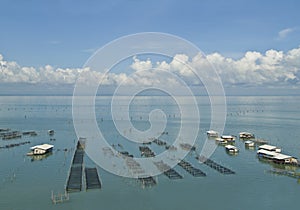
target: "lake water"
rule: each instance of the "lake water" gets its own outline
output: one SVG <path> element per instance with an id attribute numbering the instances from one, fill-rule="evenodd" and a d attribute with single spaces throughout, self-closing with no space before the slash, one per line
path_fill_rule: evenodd
<path id="1" fill-rule="evenodd" d="M 65 186 L 73 156 L 77 138 L 72 121 L 72 96 L 0 96 L 0 128 L 8 128 L 21 131 L 34 130 L 38 133 L 37 137 L 23 136 L 19 139 L 9 140 L 0 140 L 0 146 L 27 141 L 32 143 L 7 149 L 0 149 L 0 209 L 6 210 L 61 209 L 128 209 L 133 210 L 162 209 L 231 209 L 297 209 L 300 205 L 300 185 L 295 178 L 275 175 L 267 172 L 275 166 L 258 160 L 256 156 L 256 150 L 245 149 L 243 141 L 237 139 L 235 144 L 240 150 L 239 155 L 233 156 L 226 153 L 224 147 L 218 146 L 211 159 L 235 171 L 235 175 L 223 175 L 205 165 L 199 163 L 195 158 L 196 153 L 190 153 L 185 159 L 208 175 L 204 177 L 193 177 L 177 165 L 174 169 L 185 178 L 178 180 L 171 180 L 162 174 L 155 178 L 157 184 L 152 187 L 142 187 L 141 183 L 136 180 L 113 175 L 100 168 L 98 170 L 103 188 L 71 193 L 69 201 L 58 204 L 52 204 L 51 197 L 51 192 L 58 193 L 64 192 Z M 253 133 L 259 138 L 267 139 L 270 143 L 281 147 L 284 153 L 300 158 L 300 96 L 233 96 L 227 98 L 227 116 L 224 134 L 238 135 L 240 131 L 248 131 Z M 159 108 L 165 111 L 168 122 L 166 129 L 169 135 L 164 135 L 160 138 L 171 143 L 177 135 L 180 124 L 179 108 L 171 98 L 163 96 L 139 96 L 131 103 L 130 114 L 133 125 L 137 128 L 143 130 L 149 129 L 148 115 L 151 110 Z M 110 144 L 122 143 L 125 149 L 135 156 L 140 156 L 138 145 L 126 141 L 116 130 L 110 114 L 110 97 L 98 96 L 96 100 L 96 110 L 97 121 L 100 129 Z M 205 131 L 209 129 L 210 123 L 210 106 L 206 97 L 200 95 L 197 99 L 201 116 L 200 127 L 196 145 L 198 154 L 206 137 Z M 34 160 L 26 154 L 31 146 L 43 143 L 49 143 L 54 145 L 54 152 L 46 158 L 39 160 Z M 157 153 L 163 152 L 162 147 L 152 144 L 148 146 Z M 94 163 L 85 156 L 85 166 L 95 167 Z M 48 136 L 47 129 L 55 129 L 55 136 Z M 294 168 L 286 168 L 290 170 L 299 170 Z"/>

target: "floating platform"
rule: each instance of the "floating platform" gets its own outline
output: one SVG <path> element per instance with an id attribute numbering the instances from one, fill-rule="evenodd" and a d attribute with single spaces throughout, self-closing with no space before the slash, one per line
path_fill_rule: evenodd
<path id="1" fill-rule="evenodd" d="M 194 151 L 196 150 L 196 147 L 191 145 L 187 143 L 181 143 L 180 146 L 183 150 Z"/>
<path id="2" fill-rule="evenodd" d="M 83 167 L 83 163 L 84 151 L 80 144 L 80 142 L 77 143 L 77 148 L 74 154 L 72 162 L 66 187 L 66 191 L 69 192 L 77 192 L 82 190 L 82 183 Z"/>
<path id="3" fill-rule="evenodd" d="M 158 145 L 160 146 L 164 146 L 168 144 L 166 142 L 159 139 L 154 139 L 153 142 Z"/>
<path id="4" fill-rule="evenodd" d="M 177 172 L 168 165 L 166 164 L 162 161 L 158 162 L 154 162 L 154 164 L 159 170 L 160 171 L 164 173 L 168 178 L 173 179 L 182 179 L 183 177 Z M 155 154 L 149 147 L 145 146 L 140 146 L 139 149 L 141 153 L 141 156 L 150 157 L 154 157 L 155 155 Z"/>
<path id="5" fill-rule="evenodd" d="M 143 168 L 142 168 L 140 164 L 131 157 L 125 157 L 125 162 L 128 168 L 130 169 L 133 174 L 144 174 L 145 172 Z"/>
<path id="6" fill-rule="evenodd" d="M 200 156 L 196 157 L 196 159 L 213 169 L 219 172 L 219 173 L 226 174 L 235 174 L 235 172 L 230 169 L 223 166 L 217 163 L 210 159 L 203 156 Z"/>
<path id="7" fill-rule="evenodd" d="M 10 132 L 1 133 L 1 136 L 3 140 L 9 140 L 19 138 L 23 137 L 22 136 L 21 132 L 17 131 L 8 131 Z"/>
<path id="8" fill-rule="evenodd" d="M 154 178 L 150 176 L 151 177 L 147 177 L 139 178 L 138 179 L 144 187 L 151 187 L 157 184 L 155 179 Z"/>
<path id="9" fill-rule="evenodd" d="M 86 185 L 86 189 L 88 190 L 89 189 L 100 189 L 101 187 L 101 183 L 99 179 L 98 172 L 96 168 L 85 168 Z"/>
<path id="10" fill-rule="evenodd" d="M 134 156 L 132 154 L 128 154 L 130 153 L 126 151 L 122 151 L 118 153 L 120 153 L 120 154 L 126 157 L 129 157 L 133 158 Z"/>
<path id="11" fill-rule="evenodd" d="M 31 142 L 30 141 L 26 141 L 24 142 L 19 143 L 9 144 L 4 146 L 0 146 L 0 149 L 8 149 L 13 147 L 22 146 L 20 145 L 30 144 Z"/>
<path id="12" fill-rule="evenodd" d="M 145 146 L 140 146 L 139 149 L 141 153 L 141 156 L 148 157 L 155 157 L 155 154 L 149 147 Z"/>
<path id="13" fill-rule="evenodd" d="M 72 165 L 78 164 L 81 165 L 83 164 L 84 151 L 79 149 L 77 149 L 74 154 L 73 161 L 72 160 Z"/>
<path id="14" fill-rule="evenodd" d="M 22 132 L 22 135 L 28 135 L 33 136 L 37 136 L 37 132 L 35 131 L 26 131 Z"/>
<path id="15" fill-rule="evenodd" d="M 270 170 L 267 172 L 279 175 L 287 176 L 293 178 L 300 179 L 300 174 L 299 172 L 284 170 L 277 169 L 274 169 Z"/>
<path id="16" fill-rule="evenodd" d="M 67 193 L 68 192 L 77 192 L 82 190 L 82 171 L 83 167 L 81 166 L 72 166 L 70 170 L 69 176 L 66 188 Z"/>
<path id="17" fill-rule="evenodd" d="M 200 169 L 196 168 L 193 166 L 188 162 L 183 160 L 182 160 L 177 164 L 180 166 L 189 173 L 193 176 L 196 177 L 203 177 L 207 175 L 202 171 Z"/>
<path id="18" fill-rule="evenodd" d="M 184 177 L 178 173 L 178 172 L 173 169 L 168 165 L 162 161 L 158 162 L 154 162 L 154 165 L 170 179 L 181 179 Z"/>

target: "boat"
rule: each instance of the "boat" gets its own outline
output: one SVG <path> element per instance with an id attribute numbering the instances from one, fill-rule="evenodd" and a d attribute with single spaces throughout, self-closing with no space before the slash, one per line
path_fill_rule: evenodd
<path id="1" fill-rule="evenodd" d="M 251 133 L 247 132 L 240 132 L 239 135 L 240 138 L 243 139 L 254 139 L 255 137 L 255 135 Z"/>
<path id="2" fill-rule="evenodd" d="M 243 143 L 245 143 L 245 147 L 250 148 L 254 147 L 255 145 L 256 144 L 252 141 L 248 140 Z"/>
<path id="3" fill-rule="evenodd" d="M 54 135 L 54 130 L 48 130 L 48 134 L 50 135 Z"/>
<path id="4" fill-rule="evenodd" d="M 37 145 L 30 148 L 31 152 L 27 153 L 28 156 L 37 155 L 41 155 L 52 152 L 54 146 L 49 144 L 43 144 L 41 145 Z"/>
<path id="5" fill-rule="evenodd" d="M 260 150 L 261 149 L 269 151 L 274 152 L 280 153 L 281 151 L 281 149 L 277 147 L 272 145 L 265 144 L 260 146 L 259 147 L 258 149 Z"/>
<path id="6" fill-rule="evenodd" d="M 206 131 L 207 136 L 210 137 L 218 137 L 219 135 L 217 131 L 211 130 L 207 130 L 209 131 Z"/>
<path id="7" fill-rule="evenodd" d="M 264 158 L 269 160 L 275 163 L 280 164 L 285 164 L 298 165 L 298 161 L 297 158 L 293 157 L 289 155 L 287 155 L 273 151 L 263 150 L 265 149 L 259 149 L 257 152 L 258 157 L 260 158 Z"/>
<path id="8" fill-rule="evenodd" d="M 238 153 L 239 151 L 240 150 L 236 147 L 232 145 L 226 145 L 225 148 L 227 152 L 232 153 Z"/>
<path id="9" fill-rule="evenodd" d="M 222 139 L 226 140 L 228 142 L 234 142 L 235 140 L 235 136 L 229 135 L 222 135 L 221 138 Z"/>
<path id="10" fill-rule="evenodd" d="M 228 143 L 227 140 L 223 139 L 218 137 L 218 138 L 215 139 L 218 144 L 223 145 L 227 144 Z"/>

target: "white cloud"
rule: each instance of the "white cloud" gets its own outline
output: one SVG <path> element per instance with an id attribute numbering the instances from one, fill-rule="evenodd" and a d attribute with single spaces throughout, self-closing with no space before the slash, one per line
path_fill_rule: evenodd
<path id="1" fill-rule="evenodd" d="M 278 32 L 278 36 L 277 39 L 280 40 L 284 39 L 290 34 L 294 31 L 295 31 L 295 28 L 287 28 L 285 29 L 284 29 Z"/>
<path id="2" fill-rule="evenodd" d="M 0 83 L 18 83 L 41 84 L 53 84 L 60 85 L 69 84 L 73 85 L 79 77 L 81 82 L 88 84 L 102 82 L 103 85 L 117 85 L 122 83 L 122 85 L 143 85 L 147 86 L 164 85 L 170 85 L 174 86 L 180 84 L 179 77 L 189 85 L 197 85 L 202 84 L 189 67 L 197 69 L 208 69 L 208 61 L 214 65 L 222 81 L 225 86 L 250 86 L 299 87 L 300 83 L 300 46 L 285 53 L 284 52 L 271 49 L 263 53 L 252 51 L 247 51 L 241 59 L 234 59 L 225 57 L 219 53 L 213 53 L 206 56 L 199 54 L 190 59 L 187 55 L 181 54 L 176 55 L 170 62 L 164 61 L 154 62 L 149 59 L 144 60 L 134 57 L 130 66 L 133 70 L 131 74 L 125 73 L 110 73 L 106 75 L 100 72 L 92 71 L 88 68 L 55 68 L 49 65 L 37 69 L 33 67 L 23 67 L 12 61 L 5 61 L 2 55 L 0 55 Z M 204 76 L 210 79 L 216 79 L 211 77 L 208 70 Z"/>
<path id="3" fill-rule="evenodd" d="M 131 64 L 131 68 L 137 71 L 144 70 L 148 70 L 152 68 L 152 61 L 151 63 L 150 59 L 148 59 L 145 61 L 140 61 L 136 56 L 134 57 L 133 58 L 133 63 Z"/>

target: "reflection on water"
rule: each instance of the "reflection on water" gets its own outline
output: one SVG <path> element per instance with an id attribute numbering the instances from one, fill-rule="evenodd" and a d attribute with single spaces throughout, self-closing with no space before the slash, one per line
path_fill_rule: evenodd
<path id="1" fill-rule="evenodd" d="M 52 152 L 48 152 L 48 153 L 40 155 L 31 155 L 30 158 L 32 162 L 35 161 L 39 161 L 43 160 L 47 158 L 53 154 Z"/>
<path id="2" fill-rule="evenodd" d="M 271 166 L 275 169 L 279 169 L 289 171 L 296 171 L 300 168 L 299 167 L 295 165 L 279 164 L 275 163 L 271 160 L 270 160 L 263 158 L 258 158 L 258 157 L 256 158 L 260 161 L 259 162 L 263 164 L 267 164 Z"/>

